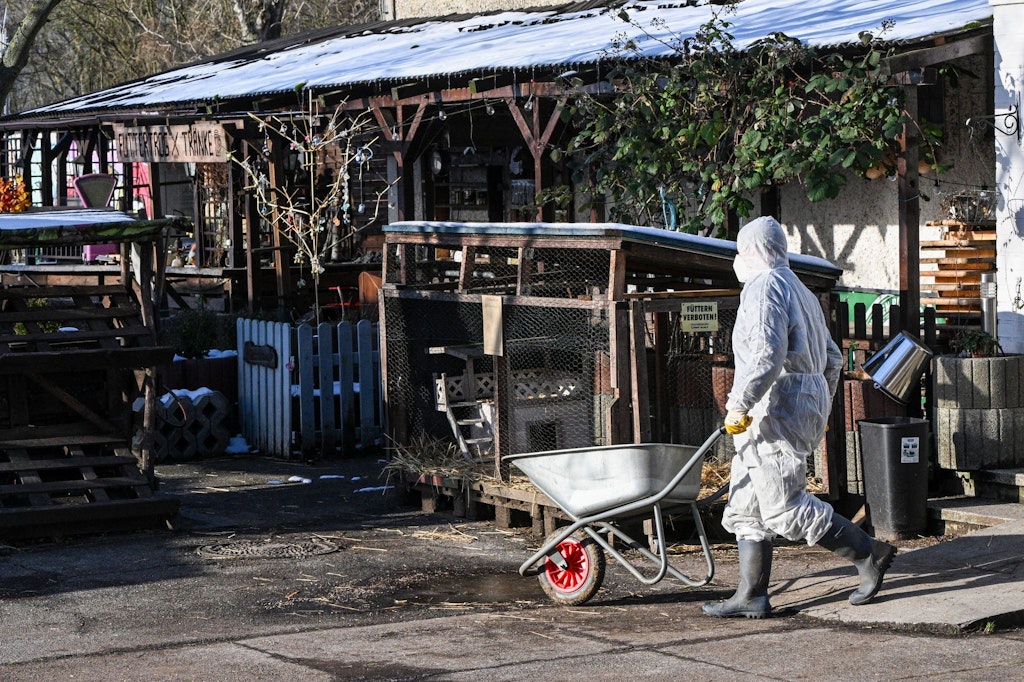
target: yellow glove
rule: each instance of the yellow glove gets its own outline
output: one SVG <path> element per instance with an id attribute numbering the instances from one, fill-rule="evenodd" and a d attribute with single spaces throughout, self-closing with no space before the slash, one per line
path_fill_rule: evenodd
<path id="1" fill-rule="evenodd" d="M 744 411 L 730 410 L 727 414 L 724 423 L 727 433 L 734 435 L 745 432 L 754 419 Z"/>

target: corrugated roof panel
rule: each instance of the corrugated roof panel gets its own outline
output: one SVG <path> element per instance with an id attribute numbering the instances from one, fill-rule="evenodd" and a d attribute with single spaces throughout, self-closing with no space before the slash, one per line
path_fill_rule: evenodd
<path id="1" fill-rule="evenodd" d="M 76 113 L 97 109 L 160 107 L 178 103 L 234 99 L 291 91 L 302 85 L 308 88 L 334 88 L 374 82 L 421 79 L 490 70 L 523 69 L 604 62 L 617 39 L 630 38 L 645 56 L 656 57 L 671 54 L 665 42 L 692 35 L 722 7 L 704 2 L 641 0 L 622 3 L 577 4 L 563 7 L 372 24 L 328 30 L 236 50 L 229 54 L 19 114 L 23 116 Z M 823 3 L 809 3 L 805 0 L 744 0 L 722 16 L 731 23 L 735 44 L 740 47 L 778 31 L 810 44 L 830 46 L 857 43 L 863 30 L 878 34 L 884 21 L 892 24 L 884 38 L 901 42 L 952 33 L 992 17 L 988 0 L 833 0 Z M 632 25 L 618 16 L 624 9 L 632 19 Z"/>

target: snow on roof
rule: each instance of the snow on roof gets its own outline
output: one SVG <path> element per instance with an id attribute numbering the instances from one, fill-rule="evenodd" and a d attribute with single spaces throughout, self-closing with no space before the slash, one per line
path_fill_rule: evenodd
<path id="1" fill-rule="evenodd" d="M 239 51 L 237 57 L 230 54 L 22 113 L 18 116 L 76 112 L 94 109 L 137 108 L 288 92 L 300 88 L 330 88 L 385 81 L 403 81 L 483 71 L 561 67 L 597 63 L 606 60 L 616 41 L 631 38 L 644 56 L 655 57 L 671 53 L 666 41 L 691 35 L 723 7 L 701 0 L 628 0 L 624 3 L 611 2 L 425 19 L 418 22 L 382 22 L 346 32 L 329 33 L 322 40 L 285 42 L 281 49 Z M 831 0 L 821 3 L 804 0 L 744 0 L 722 15 L 729 23 L 738 48 L 778 31 L 812 45 L 831 46 L 857 43 L 861 32 L 879 33 L 883 22 L 892 22 L 892 28 L 883 36 L 890 41 L 907 41 L 952 33 L 991 19 L 989 0 Z M 636 26 L 619 17 L 624 9 Z"/>
<path id="2" fill-rule="evenodd" d="M 618 238 L 627 241 L 650 243 L 670 248 L 724 258 L 733 259 L 736 254 L 736 241 L 706 237 L 657 228 L 616 223 L 584 223 L 498 222 L 398 221 L 383 227 L 384 232 L 390 234 L 464 234 L 497 236 L 501 235 L 554 237 L 558 238 L 573 237 Z M 790 252 L 789 257 L 791 267 L 796 270 L 823 275 L 836 279 L 842 275 L 842 269 L 826 259 Z"/>

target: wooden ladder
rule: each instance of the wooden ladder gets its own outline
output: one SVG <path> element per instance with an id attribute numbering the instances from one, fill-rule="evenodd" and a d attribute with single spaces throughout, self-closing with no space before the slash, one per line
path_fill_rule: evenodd
<path id="1" fill-rule="evenodd" d="M 494 402 L 487 400 L 469 400 L 458 402 L 451 402 L 448 396 L 446 375 L 442 373 L 435 381 L 435 401 L 437 410 L 445 413 L 460 451 L 466 460 L 472 462 L 482 462 L 490 455 L 493 442 L 492 417 L 491 410 Z"/>

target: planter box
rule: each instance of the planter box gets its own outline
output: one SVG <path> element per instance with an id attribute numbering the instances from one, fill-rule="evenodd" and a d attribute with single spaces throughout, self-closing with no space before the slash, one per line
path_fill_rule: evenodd
<path id="1" fill-rule="evenodd" d="M 935 359 L 934 383 L 936 448 L 938 465 L 943 469 L 972 470 L 1024 467 L 1024 354 L 988 358 L 962 358 L 954 356 L 940 356 Z"/>
<path id="2" fill-rule="evenodd" d="M 233 404 L 238 402 L 238 356 L 225 356 L 214 358 L 203 358 L 179 360 L 159 369 L 159 378 L 162 388 L 169 390 L 178 389 L 196 390 L 202 388 L 207 388 L 221 393 Z"/>

